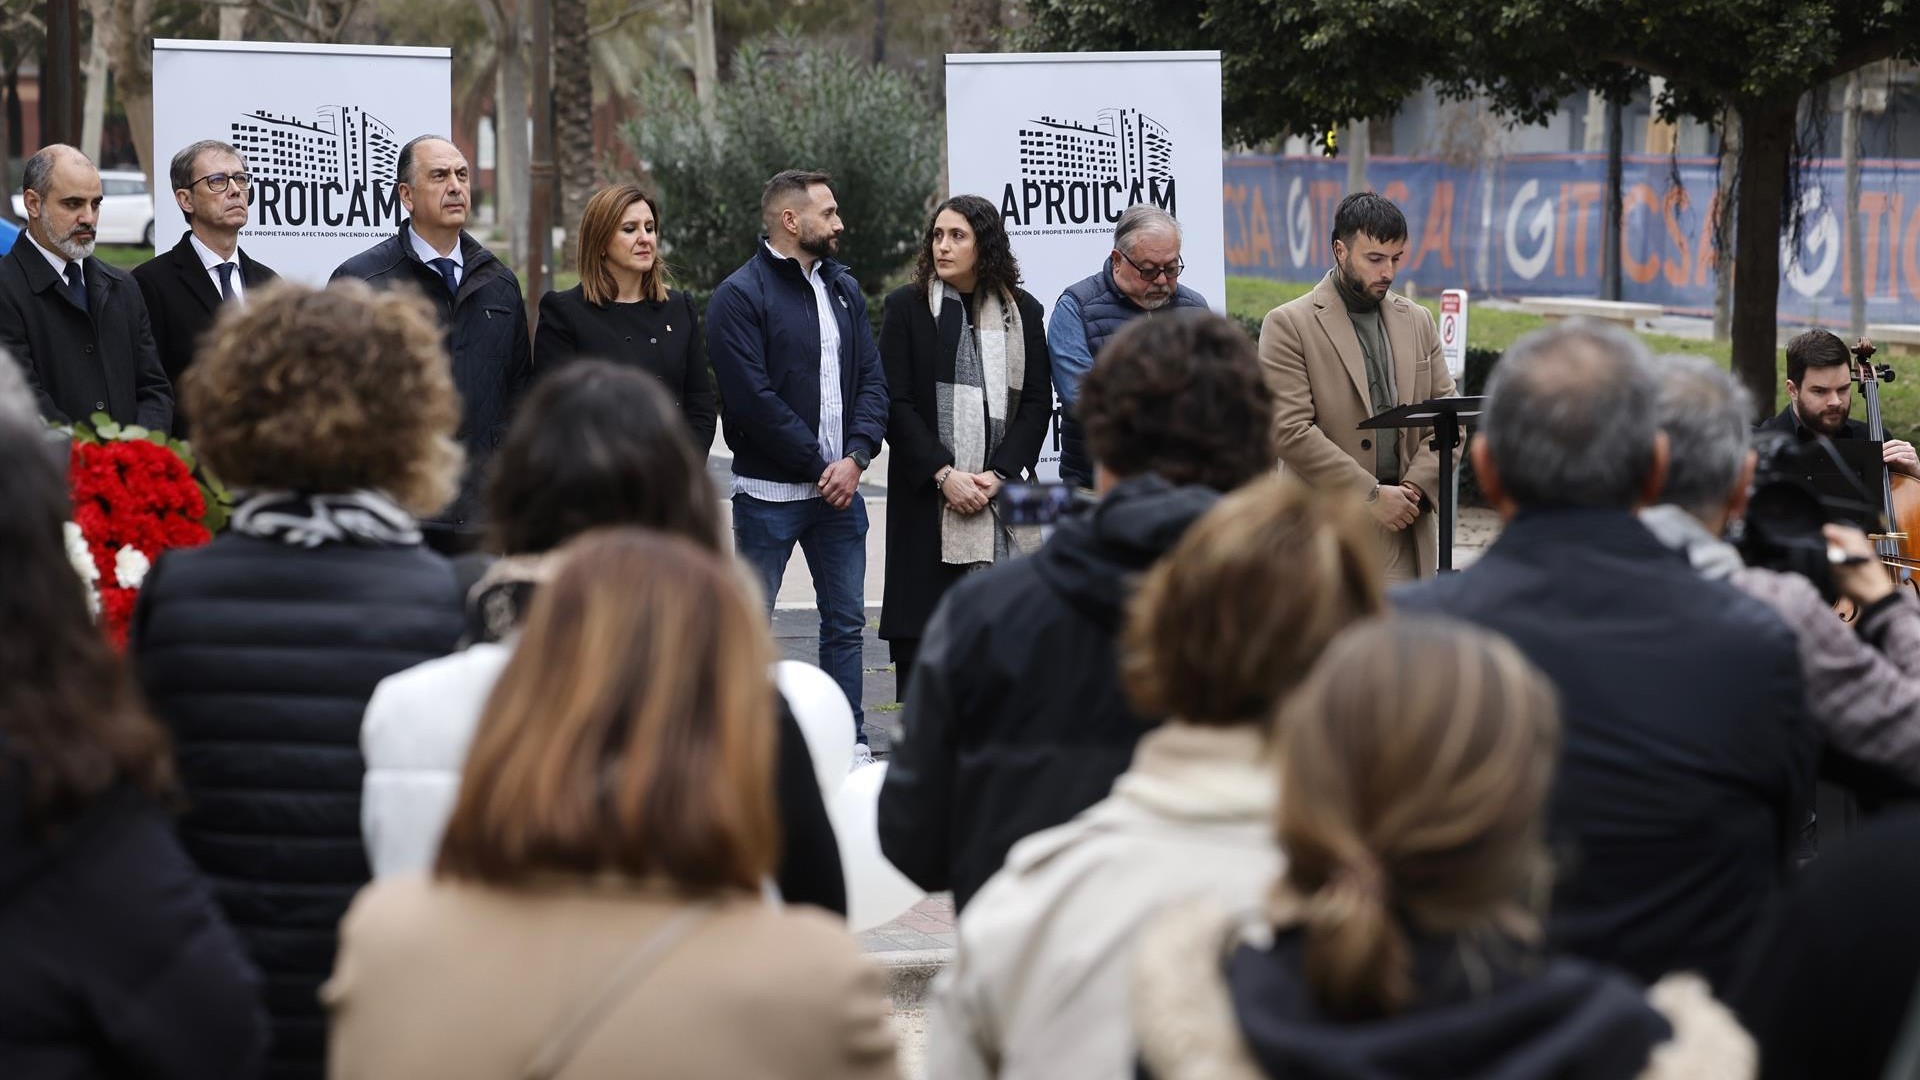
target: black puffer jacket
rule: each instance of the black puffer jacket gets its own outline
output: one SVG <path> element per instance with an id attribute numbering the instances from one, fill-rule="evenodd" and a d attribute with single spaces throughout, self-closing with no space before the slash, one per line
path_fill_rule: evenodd
<path id="1" fill-rule="evenodd" d="M 337 925 L 355 893 L 370 877 L 359 828 L 363 766 L 359 746 L 360 721 L 375 684 L 390 674 L 451 651 L 462 630 L 461 608 L 451 564 L 419 546 L 373 547 L 331 543 L 308 549 L 230 533 L 202 548 L 169 553 L 155 565 L 144 586 L 130 644 L 151 707 L 172 732 L 189 806 L 181 830 L 188 852 L 213 882 L 217 896 L 268 980 L 268 1006 L 276 1022 L 271 1076 L 323 1076 L 327 1024 L 315 992 L 332 969 Z"/>
<path id="2" fill-rule="evenodd" d="M 17 767 L 0 762 L 0 1075 L 12 1080 L 126 1077 L 243 1080 L 260 1074 L 269 1035 L 258 976 L 175 836 L 167 816 L 133 792 L 113 792 L 52 832 L 29 829 L 24 818 L 24 783 Z"/>
<path id="3" fill-rule="evenodd" d="M 1190 525 L 1219 499 L 1218 493 L 1199 487 L 1176 487 L 1152 475 L 1126 481 L 1085 514 L 1063 523 L 1038 554 L 968 576 L 946 594 L 927 625 L 903 716 L 904 738 L 896 744 L 880 798 L 879 831 L 883 853 L 902 872 L 928 891 L 951 888 L 961 908 L 1002 864 L 1012 844 L 1035 832 L 1064 822 L 1107 795 L 1149 724 L 1130 710 L 1119 683 L 1116 648 L 1124 607 L 1139 574 L 1175 545 Z"/>

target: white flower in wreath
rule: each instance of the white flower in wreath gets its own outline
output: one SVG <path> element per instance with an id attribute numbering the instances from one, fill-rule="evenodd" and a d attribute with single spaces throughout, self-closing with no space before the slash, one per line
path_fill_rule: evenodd
<path id="1" fill-rule="evenodd" d="M 117 552 L 115 558 L 115 576 L 120 587 L 128 589 L 139 589 L 151 566 L 149 558 L 135 547 L 123 546 Z"/>
<path id="2" fill-rule="evenodd" d="M 96 585 L 99 576 L 99 572 L 81 528 L 75 522 L 64 522 L 63 531 L 67 555 L 83 585 L 90 613 L 97 616 L 100 609 L 100 601 Z"/>

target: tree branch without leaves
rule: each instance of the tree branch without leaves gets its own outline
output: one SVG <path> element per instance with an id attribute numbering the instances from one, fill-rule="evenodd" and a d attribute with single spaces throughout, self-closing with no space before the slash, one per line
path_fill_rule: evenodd
<path id="1" fill-rule="evenodd" d="M 656 0 L 645 0 L 632 5 L 603 22 L 589 27 L 590 36 L 596 37 L 610 33 L 634 18 L 659 11 L 661 4 Z"/>

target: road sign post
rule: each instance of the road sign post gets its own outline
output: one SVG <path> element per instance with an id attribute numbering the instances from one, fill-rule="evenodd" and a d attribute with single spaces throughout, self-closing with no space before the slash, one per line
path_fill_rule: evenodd
<path id="1" fill-rule="evenodd" d="M 1442 292 L 1440 302 L 1439 336 L 1446 365 L 1458 387 L 1464 378 L 1468 327 L 1468 291 L 1461 289 L 1449 289 Z"/>

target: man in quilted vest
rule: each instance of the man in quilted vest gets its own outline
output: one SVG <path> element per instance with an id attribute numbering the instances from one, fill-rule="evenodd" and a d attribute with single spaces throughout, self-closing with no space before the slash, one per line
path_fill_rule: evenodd
<path id="1" fill-rule="evenodd" d="M 1117 221 L 1113 249 L 1100 271 L 1068 288 L 1057 301 L 1049 321 L 1048 340 L 1055 390 L 1061 405 L 1059 428 L 1061 446 L 1060 479 L 1078 487 L 1092 487 L 1093 471 L 1075 409 L 1079 386 L 1105 341 L 1131 319 L 1161 311 L 1208 306 L 1202 295 L 1177 283 L 1183 270 L 1180 226 L 1173 216 L 1157 207 L 1142 204 L 1127 209 Z"/>

